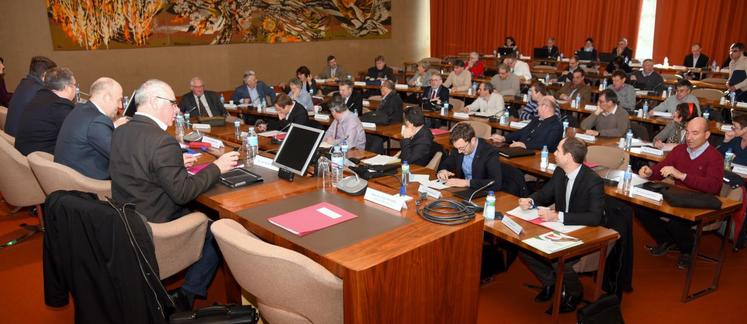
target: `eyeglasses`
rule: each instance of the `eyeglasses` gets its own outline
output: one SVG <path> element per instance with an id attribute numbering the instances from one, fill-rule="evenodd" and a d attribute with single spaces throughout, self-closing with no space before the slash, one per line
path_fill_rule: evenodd
<path id="1" fill-rule="evenodd" d="M 466 143 L 460 147 L 458 147 L 455 145 L 452 146 L 456 149 L 457 149 L 458 152 L 462 153 L 467 152 L 468 148 L 470 147 L 471 141 L 466 141 Z"/>
<path id="2" fill-rule="evenodd" d="M 158 96 L 156 96 L 156 98 L 168 101 L 172 106 L 176 106 L 177 105 L 177 101 Z"/>

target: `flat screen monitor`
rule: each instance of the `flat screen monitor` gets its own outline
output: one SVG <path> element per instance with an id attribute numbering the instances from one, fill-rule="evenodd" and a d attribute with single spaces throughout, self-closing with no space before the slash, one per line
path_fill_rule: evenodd
<path id="1" fill-rule="evenodd" d="M 498 53 L 502 56 L 505 56 L 515 52 L 513 48 L 502 47 L 498 49 Z"/>
<path id="2" fill-rule="evenodd" d="M 592 61 L 595 59 L 594 54 L 595 53 L 591 52 L 581 50 L 576 53 L 578 60 L 591 61 Z"/>
<path id="3" fill-rule="evenodd" d="M 616 56 L 612 53 L 599 53 L 599 61 L 602 62 L 607 63 L 611 63 L 614 59 Z"/>
<path id="4" fill-rule="evenodd" d="M 137 111 L 137 107 L 135 101 L 136 89 L 131 95 L 129 98 L 129 102 L 126 104 L 125 109 L 123 115 L 126 117 L 133 117 L 136 111 Z"/>
<path id="5" fill-rule="evenodd" d="M 273 161 L 273 165 L 290 171 L 301 176 L 305 174 L 306 170 L 323 138 L 324 131 L 319 129 L 293 123 L 290 128 Z"/>
<path id="6" fill-rule="evenodd" d="M 546 47 L 542 47 L 540 48 L 534 48 L 533 50 L 533 54 L 534 58 L 540 59 L 544 59 L 549 57 L 549 52 L 547 48 Z"/>

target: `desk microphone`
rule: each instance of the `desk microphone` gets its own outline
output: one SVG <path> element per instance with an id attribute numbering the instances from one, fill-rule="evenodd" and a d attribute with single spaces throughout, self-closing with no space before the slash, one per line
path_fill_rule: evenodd
<path id="1" fill-rule="evenodd" d="M 335 185 L 337 189 L 352 195 L 360 195 L 364 194 L 367 188 L 368 183 L 366 180 L 360 179 L 359 175 L 354 171 L 347 167 L 345 167 L 344 170 L 353 173 L 355 177 L 350 176 L 346 177 L 341 180 Z"/>
<path id="2" fill-rule="evenodd" d="M 472 202 L 472 200 L 477 193 L 491 186 L 495 183 L 494 179 L 487 184 L 480 188 L 474 191 L 470 196 L 468 200 L 463 200 L 462 203 L 463 204 L 469 208 L 474 210 L 475 212 L 478 211 L 482 211 L 484 207 L 476 204 Z"/>

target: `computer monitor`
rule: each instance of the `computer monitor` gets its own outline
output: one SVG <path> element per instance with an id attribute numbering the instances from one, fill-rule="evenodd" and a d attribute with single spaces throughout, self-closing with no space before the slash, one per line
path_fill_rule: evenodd
<path id="1" fill-rule="evenodd" d="M 546 47 L 543 47 L 539 48 L 534 48 L 533 53 L 534 58 L 540 59 L 544 59 L 549 57 L 549 52 L 547 48 Z"/>
<path id="2" fill-rule="evenodd" d="M 608 53 L 602 52 L 603 53 L 599 53 L 599 61 L 602 62 L 606 63 L 610 63 L 614 60 L 616 56 L 612 53 Z"/>
<path id="3" fill-rule="evenodd" d="M 498 53 L 502 56 L 505 56 L 510 54 L 515 52 L 513 48 L 503 47 L 502 47 L 498 49 Z"/>
<path id="4" fill-rule="evenodd" d="M 273 161 L 273 165 L 299 175 L 303 176 L 309 164 L 312 160 L 318 147 L 323 139 L 324 131 L 315 128 L 293 123 L 290 128 Z"/>
<path id="5" fill-rule="evenodd" d="M 129 98 L 129 102 L 126 104 L 123 116 L 128 117 L 133 117 L 136 111 L 137 111 L 137 107 L 135 101 L 136 89 L 131 95 Z"/>
<path id="6" fill-rule="evenodd" d="M 577 52 L 576 51 L 576 55 L 578 59 L 578 60 L 587 61 L 592 61 L 595 59 L 594 54 L 593 52 L 585 51 L 581 50 Z"/>

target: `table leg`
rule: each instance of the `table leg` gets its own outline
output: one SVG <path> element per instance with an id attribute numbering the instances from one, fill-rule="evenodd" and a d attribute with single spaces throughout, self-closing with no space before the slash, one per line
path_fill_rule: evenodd
<path id="1" fill-rule="evenodd" d="M 693 275 L 694 273 L 695 260 L 696 260 L 701 237 L 702 236 L 703 222 L 699 221 L 696 227 L 696 232 L 693 246 L 690 256 L 691 254 L 690 262 L 688 268 L 684 287 L 681 300 L 683 302 L 689 301 L 689 293 Z"/>
<path id="2" fill-rule="evenodd" d="M 601 297 L 602 293 L 602 286 L 604 279 L 605 266 L 606 262 L 607 250 L 608 246 L 607 244 L 603 244 L 600 249 L 600 254 L 598 267 L 596 276 L 595 280 L 594 299 L 596 301 Z"/>
<path id="3" fill-rule="evenodd" d="M 728 239 L 728 232 L 721 239 L 721 244 L 716 262 L 716 268 L 713 276 L 711 285 L 708 287 L 699 291 L 690 294 L 690 289 L 694 271 L 695 261 L 699 254 L 697 254 L 702 234 L 702 229 L 703 225 L 700 221 L 697 226 L 695 240 L 691 256 L 690 265 L 687 273 L 684 290 L 683 291 L 681 301 L 684 302 L 688 302 L 694 300 L 717 290 L 725 257 L 725 252 Z M 726 215 L 726 228 L 728 229 L 730 225 L 731 219 L 730 215 Z"/>
<path id="4" fill-rule="evenodd" d="M 559 315 L 560 305 L 562 297 L 563 283 L 564 277 L 565 257 L 560 257 L 558 261 L 557 266 L 555 270 L 556 274 L 555 290 L 553 299 L 552 318 L 553 323 L 559 323 Z"/>

